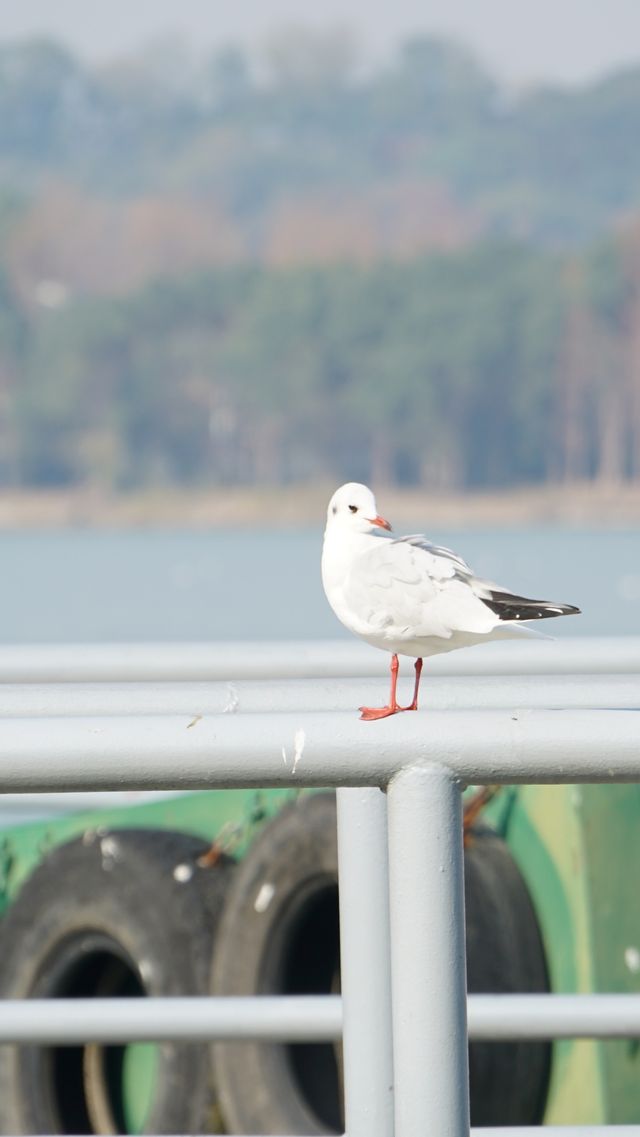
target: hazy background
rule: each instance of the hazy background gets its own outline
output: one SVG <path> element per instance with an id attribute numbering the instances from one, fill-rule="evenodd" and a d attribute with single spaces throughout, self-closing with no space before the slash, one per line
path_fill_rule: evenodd
<path id="1" fill-rule="evenodd" d="M 561 0 L 540 0 L 534 6 L 517 0 L 432 0 L 428 5 L 416 0 L 400 0 L 373 11 L 368 0 L 324 0 L 321 13 L 294 0 L 237 0 L 232 4 L 203 0 L 139 0 L 134 4 L 114 0 L 108 5 L 89 5 L 83 0 L 24 0 L 18 5 L 4 7 L 0 29 L 2 39 L 45 33 L 59 39 L 89 58 L 98 59 L 137 50 L 141 43 L 176 32 L 194 47 L 207 51 L 231 39 L 255 48 L 275 27 L 302 21 L 317 27 L 340 23 L 354 28 L 366 59 L 390 56 L 402 40 L 418 34 L 453 37 L 466 43 L 489 68 L 518 85 L 534 80 L 583 81 L 613 67 L 637 61 L 640 38 L 640 11 L 635 0 Z"/>
<path id="2" fill-rule="evenodd" d="M 325 4 L 321 19 L 288 2 L 108 4 L 30 2 L 3 12 L 0 41 L 0 492 L 92 493 L 96 502 L 111 495 L 209 492 L 223 487 L 316 486 L 357 479 L 445 494 L 543 487 L 631 492 L 640 484 L 640 10 L 632 2 L 519 4 L 397 3 L 373 14 L 363 2 Z"/>

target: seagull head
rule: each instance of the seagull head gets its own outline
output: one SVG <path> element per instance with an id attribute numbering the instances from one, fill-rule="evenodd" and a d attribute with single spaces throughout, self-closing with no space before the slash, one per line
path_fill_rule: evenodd
<path id="1" fill-rule="evenodd" d="M 327 528 L 340 528 L 348 532 L 368 533 L 377 528 L 391 530 L 390 523 L 378 514 L 374 495 L 368 487 L 359 483 L 347 483 L 336 490 L 329 503 L 327 514 Z"/>

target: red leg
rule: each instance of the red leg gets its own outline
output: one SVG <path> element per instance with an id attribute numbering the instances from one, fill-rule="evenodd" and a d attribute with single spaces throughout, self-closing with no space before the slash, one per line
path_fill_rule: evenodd
<path id="1" fill-rule="evenodd" d="M 390 669 L 391 673 L 390 700 L 388 705 L 380 708 L 360 707 L 362 720 L 374 720 L 390 716 L 404 709 L 398 705 L 396 695 L 397 682 L 399 667 L 398 654 L 394 654 L 391 659 Z"/>
<path id="2" fill-rule="evenodd" d="M 418 694 L 423 663 L 422 658 L 417 658 L 415 664 L 415 680 L 413 697 L 412 702 L 410 705 L 401 709 L 409 711 L 413 711 L 418 709 Z"/>

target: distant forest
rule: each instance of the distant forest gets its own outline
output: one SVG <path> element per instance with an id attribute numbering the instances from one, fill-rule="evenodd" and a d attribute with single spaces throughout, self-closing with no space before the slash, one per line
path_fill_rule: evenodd
<path id="1" fill-rule="evenodd" d="M 348 32 L 297 27 L 275 33 L 258 59 L 232 45 L 197 63 L 176 45 L 162 44 L 108 65 L 87 65 L 50 40 L 26 40 L 0 48 L 0 486 L 92 486 L 113 491 L 166 485 L 273 484 L 351 478 L 453 489 L 583 480 L 640 481 L 640 65 L 588 85 L 507 91 L 456 43 L 414 38 L 387 64 L 363 70 Z"/>

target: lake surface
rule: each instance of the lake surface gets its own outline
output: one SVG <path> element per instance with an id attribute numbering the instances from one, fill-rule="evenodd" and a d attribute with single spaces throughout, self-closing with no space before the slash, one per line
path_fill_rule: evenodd
<path id="1" fill-rule="evenodd" d="M 8 643 L 112 641 L 298 639 L 348 636 L 327 606 L 320 580 L 321 529 L 306 530 L 160 531 L 21 531 L 0 533 L 3 590 L 0 605 L 1 642 Z M 578 604 L 584 615 L 547 623 L 546 629 L 556 635 L 640 635 L 640 532 L 635 530 L 529 528 L 520 530 L 440 530 L 430 532 L 429 537 L 458 551 L 483 575 L 525 595 Z"/>

